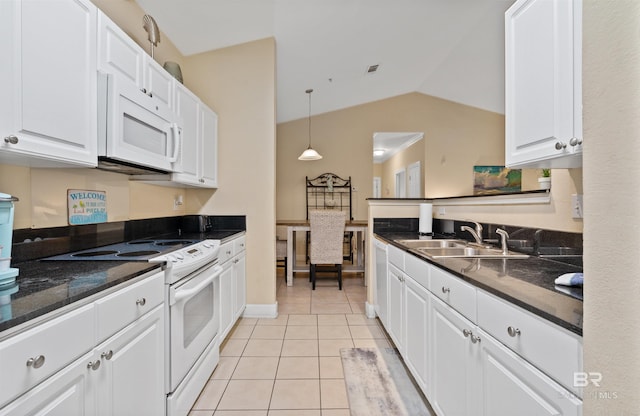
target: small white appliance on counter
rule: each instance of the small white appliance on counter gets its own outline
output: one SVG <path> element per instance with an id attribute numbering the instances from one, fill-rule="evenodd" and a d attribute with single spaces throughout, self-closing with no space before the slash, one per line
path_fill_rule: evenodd
<path id="1" fill-rule="evenodd" d="M 18 268 L 10 268 L 12 246 L 14 211 L 14 201 L 18 201 L 18 198 L 12 196 L 4 193 L 0 193 L 0 286 L 7 285 L 13 283 L 19 272 Z"/>

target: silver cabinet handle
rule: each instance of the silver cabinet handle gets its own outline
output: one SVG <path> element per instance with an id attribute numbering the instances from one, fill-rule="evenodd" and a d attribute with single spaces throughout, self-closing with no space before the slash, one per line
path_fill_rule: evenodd
<path id="1" fill-rule="evenodd" d="M 112 350 L 108 350 L 110 351 L 104 352 L 101 355 L 102 358 L 106 360 L 110 360 L 111 359 L 113 355 L 113 351 Z"/>
<path id="2" fill-rule="evenodd" d="M 139 90 L 145 94 L 147 94 L 147 92 L 146 88 L 142 88 Z"/>
<path id="3" fill-rule="evenodd" d="M 470 337 L 468 336 L 472 335 L 472 331 L 467 329 L 463 329 L 462 332 L 465 337 Z"/>
<path id="4" fill-rule="evenodd" d="M 10 144 L 17 144 L 19 141 L 18 137 L 14 135 L 10 135 L 4 138 L 4 142 Z"/>
<path id="5" fill-rule="evenodd" d="M 582 144 L 582 140 L 574 137 L 570 139 L 569 144 L 573 147 L 577 146 Z"/>
<path id="6" fill-rule="evenodd" d="M 471 334 L 471 340 L 473 344 L 481 342 L 481 338 L 478 336 Z"/>
<path id="7" fill-rule="evenodd" d="M 45 356 L 41 355 L 37 355 L 39 356 L 33 357 L 28 359 L 26 363 L 27 367 L 32 367 L 35 369 L 37 369 L 43 366 L 45 362 Z"/>
<path id="8" fill-rule="evenodd" d="M 99 369 L 101 363 L 100 360 L 95 360 L 97 361 L 91 361 L 87 364 L 87 368 L 88 368 L 95 371 L 95 370 Z"/>
<path id="9" fill-rule="evenodd" d="M 520 329 L 509 326 L 507 329 L 509 336 L 514 337 L 515 337 L 521 334 L 521 333 Z"/>
<path id="10" fill-rule="evenodd" d="M 556 142 L 555 147 L 556 150 L 561 150 L 566 148 L 566 143 L 560 142 Z"/>
<path id="11" fill-rule="evenodd" d="M 146 304 L 146 300 L 145 298 L 141 298 L 136 300 L 136 304 L 140 306 L 144 306 Z"/>
<path id="12" fill-rule="evenodd" d="M 450 288 L 442 286 L 444 287 L 441 288 L 442 292 L 443 293 L 450 293 Z"/>

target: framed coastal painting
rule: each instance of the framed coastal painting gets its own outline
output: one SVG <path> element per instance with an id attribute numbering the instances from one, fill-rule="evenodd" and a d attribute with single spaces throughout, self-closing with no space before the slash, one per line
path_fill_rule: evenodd
<path id="1" fill-rule="evenodd" d="M 521 169 L 512 169 L 501 166 L 474 166 L 473 170 L 474 174 L 474 195 L 490 195 L 508 193 L 520 192 L 521 188 L 522 176 Z"/>

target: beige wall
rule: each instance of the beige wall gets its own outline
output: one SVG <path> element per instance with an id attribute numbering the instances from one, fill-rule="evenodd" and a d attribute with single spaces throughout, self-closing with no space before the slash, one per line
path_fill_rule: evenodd
<path id="1" fill-rule="evenodd" d="M 637 112 L 640 107 L 640 46 L 638 39 L 640 24 L 640 1 L 618 1 L 584 0 L 583 70 L 584 168 L 585 200 L 584 258 L 585 282 L 584 325 L 584 357 L 585 371 L 601 373 L 603 377 L 600 387 L 590 384 L 585 391 L 584 416 L 609 415 L 637 415 L 640 411 L 640 333 L 638 326 L 640 290 L 638 245 L 640 247 L 640 228 L 638 218 L 640 199 L 638 188 L 640 173 L 640 119 Z"/>
<path id="2" fill-rule="evenodd" d="M 420 162 L 421 178 L 424 178 L 425 140 L 421 139 L 407 148 L 391 157 L 381 165 L 382 174 L 381 197 L 386 198 L 393 198 L 395 195 L 395 173 L 401 169 L 405 169 L 408 178 L 408 166 L 416 162 Z M 424 196 L 424 179 L 421 179 L 421 196 Z M 408 185 L 407 190 L 408 193 Z"/>
<path id="3" fill-rule="evenodd" d="M 219 117 L 219 184 L 219 189 L 214 192 L 207 190 L 188 190 L 187 205 L 198 213 L 228 215 L 247 215 L 247 303 L 252 304 L 276 304 L 275 261 L 275 41 L 271 38 L 258 41 L 187 57 L 185 63 L 187 70 L 197 82 L 199 96 L 217 112 Z"/>
<path id="4" fill-rule="evenodd" d="M 504 163 L 504 116 L 486 111 L 418 93 L 411 93 L 312 117 L 312 145 L 324 158 L 318 161 L 302 162 L 296 159 L 307 146 L 308 138 L 308 122 L 306 118 L 277 125 L 277 218 L 282 219 L 304 219 L 306 215 L 305 208 L 305 176 L 314 177 L 325 172 L 332 172 L 342 176 L 351 176 L 353 184 L 357 190 L 354 194 L 354 218 L 363 220 L 367 218 L 367 208 L 366 199 L 372 196 L 373 165 L 372 159 L 373 145 L 373 133 L 379 131 L 412 131 L 425 133 L 424 143 L 425 155 L 424 165 L 425 195 L 431 197 L 473 194 L 472 165 L 500 165 Z"/>

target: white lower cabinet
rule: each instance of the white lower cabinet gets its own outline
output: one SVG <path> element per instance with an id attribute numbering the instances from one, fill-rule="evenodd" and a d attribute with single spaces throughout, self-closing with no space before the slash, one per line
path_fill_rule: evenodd
<path id="1" fill-rule="evenodd" d="M 406 364 L 412 372 L 417 383 L 425 392 L 430 391 L 431 383 L 429 378 L 430 370 L 428 363 L 429 354 L 431 350 L 428 344 L 430 323 L 431 307 L 431 301 L 429 292 L 422 286 L 414 281 L 411 277 L 407 276 L 405 280 L 405 307 L 404 312 L 405 332 L 404 359 Z"/>
<path id="2" fill-rule="evenodd" d="M 20 416 L 32 415 L 47 416 L 64 416 L 73 415 L 90 416 L 96 414 L 95 397 L 95 383 L 91 376 L 90 371 L 87 367 L 87 363 L 91 361 L 94 353 L 88 353 L 14 401 L 0 410 L 0 416 L 7 416 L 11 415 Z"/>
<path id="3" fill-rule="evenodd" d="M 164 306 L 160 305 L 137 321 L 108 340 L 96 349 L 96 358 L 102 362 L 95 372 L 98 379 L 97 397 L 98 415 L 110 416 L 133 415 L 147 415 L 152 416 L 164 414 L 164 380 Z"/>
<path id="4" fill-rule="evenodd" d="M 482 414 L 478 406 L 479 402 L 479 350 L 472 342 L 471 336 L 478 337 L 473 332 L 474 324 L 434 296 L 432 300 L 432 321 L 430 337 L 431 341 L 432 359 L 431 363 L 432 383 L 431 396 L 427 395 L 433 408 L 438 415 L 445 416 L 474 416 Z"/>
<path id="5" fill-rule="evenodd" d="M 575 371 L 582 371 L 582 343 L 580 337 L 469 284 L 451 273 L 405 252 L 402 259 L 398 250 L 388 250 L 396 255 L 388 262 L 388 308 L 387 322 L 383 324 L 400 352 L 408 368 L 438 416 L 501 416 L 528 415 L 533 416 L 556 415 L 578 416 L 582 414 L 582 402 L 577 391 L 568 384 Z M 564 351 L 550 357 L 547 344 L 557 345 Z"/>
<path id="6" fill-rule="evenodd" d="M 7 382 L 9 387 L 0 394 L 0 405 L 11 402 L 0 408 L 0 416 L 51 415 L 108 415 L 112 416 L 143 415 L 155 416 L 164 414 L 165 404 L 164 384 L 165 358 L 163 284 L 165 272 L 155 272 L 135 283 L 93 302 L 73 310 L 0 342 L 0 360 L 3 369 L 0 379 Z M 111 305 L 120 305 L 124 313 L 103 316 L 100 311 L 112 310 Z M 118 328 L 102 338 L 97 334 L 105 334 L 100 328 Z M 128 309 L 130 302 L 135 311 Z"/>
<path id="7" fill-rule="evenodd" d="M 386 329 L 400 353 L 404 355 L 404 306 L 405 302 L 404 283 L 404 273 L 395 266 L 389 263 L 388 270 L 388 298 L 387 321 Z"/>
<path id="8" fill-rule="evenodd" d="M 224 243 L 220 248 L 219 260 L 223 269 L 220 278 L 220 326 L 221 340 L 226 337 L 237 320 L 242 314 L 246 306 L 246 276 L 245 243 L 245 235 L 242 235 L 230 241 Z"/>
<path id="9" fill-rule="evenodd" d="M 476 383 L 481 390 L 480 396 L 482 401 L 480 407 L 483 415 L 506 415 L 541 416 L 562 415 L 577 416 L 581 414 L 582 406 L 581 400 L 563 388 L 515 353 L 507 348 L 482 330 L 477 330 L 481 341 L 477 344 L 480 350 L 481 379 Z"/>

